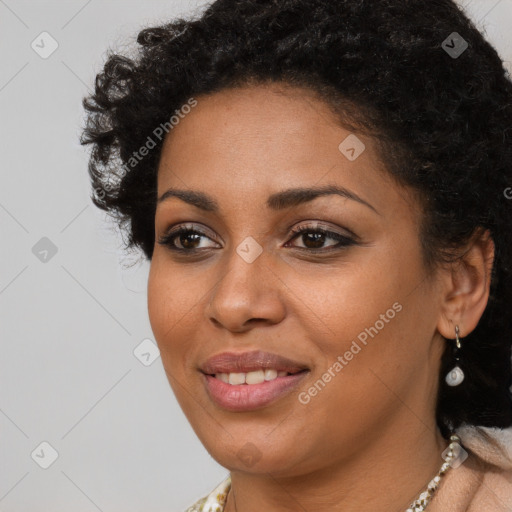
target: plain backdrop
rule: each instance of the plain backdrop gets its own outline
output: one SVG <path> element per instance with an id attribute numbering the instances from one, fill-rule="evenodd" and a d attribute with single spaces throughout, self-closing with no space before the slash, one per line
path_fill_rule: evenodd
<path id="1" fill-rule="evenodd" d="M 127 259 L 120 250 L 121 240 L 111 224 L 91 203 L 87 168 L 87 151 L 77 143 L 84 118 L 81 103 L 102 65 L 107 48 L 133 44 L 139 29 L 186 13 L 201 12 L 206 2 L 183 0 L 162 1 L 78 0 L 56 1 L 0 0 L 0 145 L 1 151 L 0 224 L 1 228 L 0 307 L 1 344 L 0 371 L 0 512 L 136 512 L 180 512 L 212 489 L 227 475 L 200 444 L 174 398 L 158 355 L 148 319 L 146 290 L 148 266 L 145 262 L 126 269 Z M 512 0 L 466 0 L 463 5 L 497 48 L 512 71 Z"/>

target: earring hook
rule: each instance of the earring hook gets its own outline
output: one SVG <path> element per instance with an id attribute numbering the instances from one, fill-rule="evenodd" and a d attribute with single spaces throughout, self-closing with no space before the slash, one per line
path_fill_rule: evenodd
<path id="1" fill-rule="evenodd" d="M 458 325 L 455 326 L 456 342 L 457 348 L 459 348 L 460 350 L 461 347 L 459 335 L 459 329 Z"/>

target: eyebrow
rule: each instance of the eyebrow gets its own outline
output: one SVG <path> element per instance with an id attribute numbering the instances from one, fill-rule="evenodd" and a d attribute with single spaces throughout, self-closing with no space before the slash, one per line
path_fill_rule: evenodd
<path id="1" fill-rule="evenodd" d="M 361 198 L 357 195 L 346 188 L 335 185 L 325 185 L 327 186 L 302 188 L 291 188 L 273 194 L 269 196 L 266 202 L 267 208 L 278 211 L 293 207 L 313 200 L 319 197 L 329 195 L 338 195 L 357 202 L 366 206 L 378 214 L 381 215 L 371 204 Z M 216 213 L 220 210 L 218 202 L 210 196 L 204 193 L 199 191 L 176 189 L 170 188 L 161 195 L 157 201 L 157 205 L 173 197 L 178 198 L 185 202 L 205 211 Z"/>

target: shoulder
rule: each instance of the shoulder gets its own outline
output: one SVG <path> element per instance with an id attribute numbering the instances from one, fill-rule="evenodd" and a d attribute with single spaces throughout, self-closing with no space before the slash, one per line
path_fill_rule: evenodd
<path id="1" fill-rule="evenodd" d="M 461 443 L 467 455 L 459 464 L 452 466 L 432 503 L 437 502 L 433 510 L 450 510 L 454 512 L 464 511 L 471 512 L 512 512 L 512 429 L 505 430 L 483 427 L 468 427 L 460 428 L 457 432 L 461 439 Z"/>
<path id="2" fill-rule="evenodd" d="M 474 486 L 474 493 L 469 505 L 468 512 L 480 512 L 484 510 L 487 512 L 508 512 L 512 511 L 512 469 L 505 467 L 500 467 L 478 459 L 479 468 Z"/>
<path id="3" fill-rule="evenodd" d="M 188 508 L 187 508 L 185 512 L 223 512 L 228 493 L 231 485 L 231 478 L 229 474 L 221 483 L 206 496 L 201 498 Z"/>
<path id="4" fill-rule="evenodd" d="M 480 467 L 480 481 L 471 504 L 469 511 L 486 510 L 500 512 L 508 512 L 512 510 L 512 428 L 504 429 L 480 427 L 472 427 L 460 433 L 465 436 L 467 449 L 476 457 Z"/>

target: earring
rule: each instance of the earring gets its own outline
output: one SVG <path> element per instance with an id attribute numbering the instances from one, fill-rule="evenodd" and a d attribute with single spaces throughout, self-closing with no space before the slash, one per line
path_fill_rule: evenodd
<path id="1" fill-rule="evenodd" d="M 450 386 L 458 386 L 463 382 L 464 378 L 464 373 L 460 367 L 457 365 L 446 375 L 445 382 Z M 459 328 L 457 324 L 455 327 L 456 341 L 456 345 L 453 352 L 455 361 L 459 363 L 459 354 L 461 347 L 459 336 Z"/>

